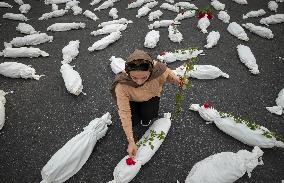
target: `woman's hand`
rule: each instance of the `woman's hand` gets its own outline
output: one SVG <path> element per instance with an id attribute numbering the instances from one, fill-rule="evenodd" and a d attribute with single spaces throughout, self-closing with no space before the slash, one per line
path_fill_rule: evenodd
<path id="1" fill-rule="evenodd" d="M 182 81 L 180 77 L 176 76 L 174 76 L 173 79 L 174 84 L 178 86 L 181 86 L 182 85 Z"/>
<path id="2" fill-rule="evenodd" d="M 134 158 L 135 154 L 136 156 L 137 151 L 137 147 L 134 141 L 133 142 L 129 142 L 127 151 L 130 157 L 133 158 Z"/>

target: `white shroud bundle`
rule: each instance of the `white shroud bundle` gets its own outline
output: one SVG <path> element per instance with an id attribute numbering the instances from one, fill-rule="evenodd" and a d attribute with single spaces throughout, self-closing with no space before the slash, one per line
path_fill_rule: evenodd
<path id="1" fill-rule="evenodd" d="M 49 36 L 45 33 L 38 33 L 40 34 L 36 34 L 28 35 L 23 37 L 19 37 L 13 38 L 11 42 L 10 42 L 13 46 L 20 47 L 28 45 L 36 45 L 41 44 L 47 42 L 52 42 L 53 40 L 53 36 Z"/>
<path id="2" fill-rule="evenodd" d="M 220 33 L 217 31 L 212 31 L 208 34 L 207 39 L 207 43 L 204 47 L 208 49 L 211 48 L 216 45 L 220 38 Z"/>
<path id="3" fill-rule="evenodd" d="M 212 2 L 211 0 L 211 4 L 214 8 L 215 9 L 218 11 L 226 9 L 225 8 L 225 4 L 222 3 L 217 0 L 213 0 Z"/>
<path id="4" fill-rule="evenodd" d="M 162 9 L 164 9 L 178 13 L 179 13 L 179 7 L 174 5 L 172 5 L 168 3 L 164 3 L 159 7 Z"/>
<path id="5" fill-rule="evenodd" d="M 96 14 L 90 11 L 91 10 L 87 10 L 82 14 L 89 18 L 95 21 L 99 19 L 96 15 Z"/>
<path id="6" fill-rule="evenodd" d="M 174 20 L 177 21 L 178 21 L 188 18 L 194 17 L 196 12 L 195 10 L 188 10 L 184 12 L 178 14 Z"/>
<path id="7" fill-rule="evenodd" d="M 260 22 L 262 24 L 269 26 L 269 24 L 274 24 L 283 23 L 284 21 L 284 14 L 274 14 L 276 15 L 272 15 L 268 17 L 264 18 L 261 19 Z"/>
<path id="8" fill-rule="evenodd" d="M 268 9 L 272 11 L 277 12 L 278 6 L 277 2 L 273 1 L 269 1 L 268 4 Z"/>
<path id="9" fill-rule="evenodd" d="M 70 63 L 73 59 L 75 59 L 78 54 L 79 54 L 79 49 L 78 51 L 80 42 L 81 41 L 77 40 L 75 41 L 70 41 L 68 45 L 65 46 L 62 50 L 63 57 L 63 61 L 61 62 L 62 64 L 66 63 Z"/>
<path id="10" fill-rule="evenodd" d="M 9 93 L 14 93 L 12 92 L 5 92 L 2 90 L 0 90 L 0 131 L 3 127 L 5 122 L 5 106 L 6 100 L 5 95 L 7 95 Z"/>
<path id="11" fill-rule="evenodd" d="M 279 92 L 278 96 L 275 101 L 277 106 L 270 107 L 266 107 L 266 109 L 270 112 L 278 115 L 282 115 L 284 106 L 284 88 Z"/>
<path id="12" fill-rule="evenodd" d="M 22 78 L 26 79 L 30 78 L 32 79 L 39 80 L 40 78 L 41 77 L 45 75 L 38 75 L 34 74 L 36 73 L 35 69 L 27 65 L 21 63 L 13 62 L 5 62 L 0 64 L 0 74 L 6 76 L 6 77 L 15 78 Z"/>
<path id="13" fill-rule="evenodd" d="M 255 146 L 252 152 L 245 150 L 241 150 L 236 153 L 230 152 L 223 152 L 212 155 L 200 161 L 193 166 L 186 179 L 185 182 L 186 183 L 232 183 L 239 179 L 246 173 L 251 177 L 251 173 L 255 167 L 259 165 L 264 165 L 261 159 L 263 152 L 259 147 Z"/>
<path id="14" fill-rule="evenodd" d="M 109 21 L 100 23 L 98 26 L 99 27 L 103 27 L 107 25 L 114 24 L 126 24 L 133 23 L 133 21 L 125 19 L 126 18 L 121 18 L 121 19 Z"/>
<path id="15" fill-rule="evenodd" d="M 179 24 L 181 23 L 173 20 L 162 20 L 160 21 L 156 21 L 153 23 L 149 25 L 148 26 L 149 29 L 164 27 L 167 27 L 172 24 Z"/>
<path id="16" fill-rule="evenodd" d="M 28 13 L 28 12 L 31 8 L 32 7 L 28 4 L 23 4 L 19 7 L 19 11 L 23 14 Z"/>
<path id="17" fill-rule="evenodd" d="M 239 4 L 244 5 L 248 4 L 246 0 L 232 0 L 235 2 Z"/>
<path id="18" fill-rule="evenodd" d="M 38 20 L 46 20 L 51 18 L 58 17 L 65 15 L 68 11 L 69 10 L 65 10 L 61 9 L 60 10 L 56 10 L 48 13 L 44 13 Z"/>
<path id="19" fill-rule="evenodd" d="M 100 35 L 107 34 L 114 32 L 121 31 L 125 30 L 127 28 L 127 24 L 109 24 L 111 25 L 107 25 L 100 29 L 95 31 L 92 31 L 90 34 L 94 36 Z"/>
<path id="20" fill-rule="evenodd" d="M 35 30 L 31 25 L 24 23 L 19 23 L 17 27 L 16 26 L 16 30 L 24 34 L 35 34 L 40 32 L 35 31 Z"/>
<path id="21" fill-rule="evenodd" d="M 190 106 L 190 110 L 197 111 L 203 119 L 210 122 L 214 122 L 214 123 L 220 130 L 245 144 L 252 146 L 258 146 L 262 148 L 270 148 L 277 147 L 284 148 L 284 144 L 282 141 L 278 141 L 273 135 L 268 137 L 264 135 L 266 134 L 271 134 L 271 133 L 268 129 L 264 127 L 259 125 L 253 129 L 250 128 L 245 122 L 235 121 L 235 119 L 231 117 L 225 116 L 221 117 L 221 116 L 217 110 L 211 107 L 210 108 L 206 108 L 203 106 L 199 106 L 199 104 L 193 104 Z"/>
<path id="22" fill-rule="evenodd" d="M 3 18 L 8 19 L 20 21 L 28 21 L 29 20 L 25 15 L 21 14 L 7 13 L 6 12 L 3 16 Z"/>
<path id="23" fill-rule="evenodd" d="M 80 170 L 87 161 L 91 154 L 98 140 L 105 136 L 108 129 L 108 125 L 112 124 L 110 112 L 109 114 L 108 112 L 101 117 L 102 118 L 97 118 L 91 121 L 88 126 L 84 127 L 84 131 L 77 135 L 71 139 L 60 149 L 54 154 L 41 171 L 42 179 L 41 183 L 62 183 L 66 181 Z"/>
<path id="24" fill-rule="evenodd" d="M 38 48 L 29 47 L 24 47 L 16 48 L 6 47 L 3 51 L 4 58 L 5 57 L 9 57 L 13 58 L 22 57 L 29 57 L 29 58 L 42 56 L 45 57 L 49 56 L 49 54 L 44 51 L 43 51 Z"/>
<path id="25" fill-rule="evenodd" d="M 72 9 L 72 7 L 77 6 L 78 6 L 78 5 L 80 2 L 76 0 L 72 0 L 72 1 L 67 2 L 65 6 L 66 11 L 67 10 Z"/>
<path id="26" fill-rule="evenodd" d="M 145 37 L 144 46 L 148 48 L 152 48 L 156 47 L 156 46 L 158 42 L 159 41 L 160 35 L 159 31 L 151 30 L 153 31 L 148 32 L 146 36 Z"/>
<path id="27" fill-rule="evenodd" d="M 63 64 L 61 67 L 60 71 L 64 80 L 64 81 L 66 88 L 70 93 L 78 96 L 82 91 L 83 87 L 82 82 L 82 80 L 78 72 L 73 69 L 73 67 L 68 64 Z"/>
<path id="28" fill-rule="evenodd" d="M 150 13 L 148 17 L 148 20 L 151 21 L 152 21 L 159 18 L 163 13 L 162 11 L 158 10 L 155 11 Z"/>
<path id="29" fill-rule="evenodd" d="M 230 33 L 236 37 L 241 40 L 248 41 L 249 39 L 244 29 L 239 24 L 235 22 L 231 22 L 227 28 L 228 32 Z"/>
<path id="30" fill-rule="evenodd" d="M 190 59 L 198 56 L 199 54 L 203 53 L 203 50 L 198 50 L 194 49 L 196 50 L 178 50 L 174 52 L 166 52 L 162 55 L 158 55 L 157 58 L 158 59 L 164 62 L 169 63 L 179 60 L 182 61 Z"/>
<path id="31" fill-rule="evenodd" d="M 210 23 L 209 19 L 206 17 L 209 15 L 205 14 L 205 16 L 200 19 L 199 19 L 197 27 L 201 30 L 201 32 L 205 34 L 208 33 L 207 28 L 209 27 Z"/>
<path id="32" fill-rule="evenodd" d="M 126 61 L 121 58 L 117 58 L 114 56 L 112 56 L 109 60 L 111 61 L 110 65 L 112 70 L 115 74 L 119 74 L 117 73 L 121 72 L 125 70 L 125 63 Z"/>
<path id="33" fill-rule="evenodd" d="M 114 6 L 114 0 L 108 0 L 106 1 L 99 6 L 99 7 L 94 9 L 94 11 L 99 11 L 105 9 L 107 9 Z"/>
<path id="34" fill-rule="evenodd" d="M 142 145 L 138 148 L 134 161 L 137 163 L 134 165 L 128 165 L 126 164 L 126 160 L 128 157 L 128 155 L 126 156 L 118 163 L 113 172 L 114 180 L 107 182 L 110 183 L 129 183 L 137 174 L 140 170 L 142 166 L 146 164 L 152 157 L 154 155 L 161 145 L 163 143 L 164 139 L 153 138 L 155 139 L 152 142 L 153 148 L 149 145 L 144 146 Z M 164 118 L 161 118 L 155 121 L 149 128 L 142 137 L 138 143 L 142 141 L 146 138 L 148 137 L 149 139 L 150 133 L 154 130 L 159 135 L 162 131 L 166 137 L 171 125 L 171 122 L 170 117 L 171 117 L 170 113 L 165 113 Z"/>
<path id="35" fill-rule="evenodd" d="M 239 54 L 240 61 L 246 65 L 250 70 L 251 73 L 254 74 L 259 74 L 259 71 L 258 66 L 256 62 L 256 60 L 252 52 L 251 53 L 251 49 L 247 46 L 241 45 L 241 44 L 237 46 L 238 56 Z"/>
<path id="36" fill-rule="evenodd" d="M 47 31 L 66 31 L 74 29 L 86 28 L 85 27 L 86 24 L 84 23 L 78 23 L 72 22 L 74 23 L 57 23 L 53 24 L 47 28 Z"/>
<path id="37" fill-rule="evenodd" d="M 197 10 L 198 9 L 195 5 L 188 2 L 179 2 L 174 5 L 175 6 L 180 7 L 182 9 L 192 9 Z"/>
<path id="38" fill-rule="evenodd" d="M 82 8 L 78 6 L 74 6 L 70 9 L 72 9 L 74 15 L 77 15 L 82 14 Z"/>
<path id="39" fill-rule="evenodd" d="M 145 6 L 144 6 L 138 10 L 138 14 L 135 16 L 138 18 L 140 18 L 147 15 L 151 10 L 149 7 Z"/>
<path id="40" fill-rule="evenodd" d="M 88 49 L 89 51 L 100 50 L 104 49 L 105 48 L 112 43 L 113 43 L 120 39 L 121 35 L 121 32 L 119 31 L 115 32 L 113 32 L 109 35 L 96 42 L 90 47 Z"/>
<path id="41" fill-rule="evenodd" d="M 268 28 L 260 26 L 257 26 L 251 23 L 245 23 L 247 24 L 242 24 L 243 27 L 247 29 L 251 32 L 261 37 L 269 39 L 272 39 L 274 36 L 271 30 Z"/>
<path id="42" fill-rule="evenodd" d="M 183 39 L 183 37 L 181 33 L 180 32 L 179 30 L 178 32 L 177 25 L 170 25 L 168 28 L 168 35 L 169 39 L 173 42 L 177 42 L 180 43 Z"/>
<path id="43" fill-rule="evenodd" d="M 118 13 L 117 15 L 118 11 L 116 8 L 112 8 L 109 12 L 109 16 L 113 18 L 113 19 L 117 19 L 118 17 Z"/>
<path id="44" fill-rule="evenodd" d="M 0 8 L 12 8 L 13 6 L 8 3 L 4 2 L 0 2 Z"/>
<path id="45" fill-rule="evenodd" d="M 224 23 L 229 23 L 230 19 L 230 18 L 229 14 L 225 11 L 220 11 L 218 14 L 218 19 L 222 20 Z"/>
<path id="46" fill-rule="evenodd" d="M 190 77 L 198 79 L 215 79 L 221 76 L 227 78 L 229 78 L 229 75 L 223 72 L 217 67 L 210 65 L 194 65 L 193 68 L 194 69 L 190 71 L 185 75 L 188 77 Z M 174 70 L 173 71 L 176 75 L 180 76 L 184 76 L 184 74 L 186 69 L 182 64 L 181 66 L 177 68 Z"/>
<path id="47" fill-rule="evenodd" d="M 62 4 L 66 3 L 70 1 L 73 1 L 71 0 L 45 0 L 45 4 L 48 4 L 46 5 L 51 4 Z"/>
<path id="48" fill-rule="evenodd" d="M 256 11 L 251 11 L 244 15 L 243 14 L 243 19 L 251 18 L 252 17 L 257 17 L 262 16 L 267 13 L 264 11 L 266 10 L 260 9 Z"/>

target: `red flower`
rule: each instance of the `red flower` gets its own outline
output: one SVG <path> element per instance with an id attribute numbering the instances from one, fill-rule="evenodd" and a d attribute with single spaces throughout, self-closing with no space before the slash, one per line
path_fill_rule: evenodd
<path id="1" fill-rule="evenodd" d="M 135 165 L 137 163 L 130 157 L 126 159 L 126 164 L 130 166 L 131 165 Z"/>
<path id="2" fill-rule="evenodd" d="M 209 103 L 207 102 L 206 101 L 203 105 L 203 107 L 207 109 L 208 107 L 209 109 Z"/>
<path id="3" fill-rule="evenodd" d="M 197 18 L 201 19 L 202 18 L 205 16 L 205 13 L 201 12 L 199 12 L 197 16 Z"/>
<path id="4" fill-rule="evenodd" d="M 213 18 L 213 16 L 210 12 L 209 14 L 208 12 L 207 17 L 209 20 Z"/>
<path id="5" fill-rule="evenodd" d="M 159 53 L 161 54 L 160 55 L 162 56 L 166 54 L 167 53 L 163 51 Z"/>

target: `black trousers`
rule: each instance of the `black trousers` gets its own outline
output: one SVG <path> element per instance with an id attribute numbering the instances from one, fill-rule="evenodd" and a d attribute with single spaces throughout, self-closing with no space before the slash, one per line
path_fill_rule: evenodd
<path id="1" fill-rule="evenodd" d="M 143 124 L 148 124 L 150 120 L 151 120 L 158 117 L 159 105 L 160 99 L 161 98 L 156 96 L 147 101 L 141 102 L 130 101 L 130 105 L 132 118 L 132 126 L 137 126 L 135 125 L 140 124 L 141 121 L 141 119 Z"/>

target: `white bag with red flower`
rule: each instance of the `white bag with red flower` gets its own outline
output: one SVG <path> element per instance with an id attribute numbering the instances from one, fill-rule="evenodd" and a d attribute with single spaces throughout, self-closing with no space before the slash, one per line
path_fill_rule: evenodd
<path id="1" fill-rule="evenodd" d="M 149 145 L 142 145 L 139 147 L 135 157 L 133 161 L 128 155 L 126 156 L 118 163 L 113 172 L 114 180 L 107 182 L 110 183 L 127 183 L 131 181 L 137 174 L 142 166 L 148 162 L 159 148 L 162 143 L 164 139 L 153 138 L 155 139 L 152 142 L 152 147 Z M 153 130 L 157 133 L 165 132 L 164 133 L 166 137 L 171 125 L 171 119 L 170 121 L 171 114 L 169 113 L 165 113 L 163 118 L 161 118 L 155 121 L 145 133 L 142 137 L 138 143 L 142 141 L 149 136 L 152 130 Z"/>
<path id="2" fill-rule="evenodd" d="M 199 19 L 197 27 L 201 30 L 201 32 L 205 34 L 208 33 L 207 28 L 209 27 L 210 23 L 209 19 L 207 18 L 208 16 L 206 13 L 203 18 Z"/>
<path id="3" fill-rule="evenodd" d="M 262 126 L 250 123 L 251 124 L 245 124 L 247 123 L 243 120 L 237 120 L 237 118 L 230 117 L 227 113 L 225 116 L 221 116 L 219 112 L 213 108 L 208 106 L 208 104 L 204 106 L 204 105 L 200 107 L 198 104 L 192 104 L 190 108 L 191 110 L 198 111 L 201 117 L 205 120 L 210 122 L 214 122 L 215 125 L 221 130 L 225 133 L 242 142 L 245 144 L 252 146 L 258 146 L 262 148 L 266 148 L 279 147 L 284 148 L 284 144 L 283 142 L 276 139 L 272 132 L 271 132 L 266 128 Z"/>
<path id="4" fill-rule="evenodd" d="M 236 181 L 246 173 L 251 177 L 251 173 L 255 167 L 259 165 L 263 165 L 261 158 L 264 152 L 257 146 L 250 152 L 246 150 L 241 150 L 236 153 L 230 152 L 223 152 L 212 155 L 197 163 L 193 166 L 186 179 L 184 183 L 231 183 Z"/>

